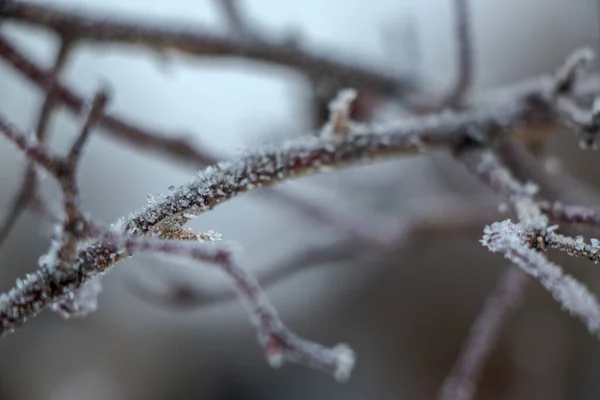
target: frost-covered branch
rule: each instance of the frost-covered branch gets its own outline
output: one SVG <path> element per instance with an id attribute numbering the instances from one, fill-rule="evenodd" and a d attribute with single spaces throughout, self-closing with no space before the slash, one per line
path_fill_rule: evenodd
<path id="1" fill-rule="evenodd" d="M 523 227 L 506 220 L 486 227 L 481 241 L 490 251 L 503 253 L 506 258 L 520 267 L 527 273 L 535 278 L 549 291 L 565 310 L 578 317 L 585 323 L 590 333 L 595 336 L 600 335 L 600 307 L 594 295 L 582 284 L 569 275 L 565 274 L 559 266 L 548 261 L 542 253 L 531 248 L 530 244 L 520 239 L 526 232 Z"/>
<path id="2" fill-rule="evenodd" d="M 347 235 L 342 239 L 332 244 L 320 244 L 299 250 L 271 266 L 263 268 L 255 274 L 262 287 L 269 287 L 291 278 L 295 275 L 325 264 L 337 264 L 377 257 L 389 251 L 396 252 L 409 249 L 418 245 L 420 240 L 428 240 L 433 234 L 453 233 L 481 226 L 498 215 L 494 203 L 482 201 L 475 204 L 450 198 L 442 198 L 427 204 L 423 204 L 409 216 L 385 225 L 371 222 L 374 227 L 367 227 L 363 230 L 373 238 L 369 240 L 346 230 Z M 128 286 L 134 295 L 147 302 L 171 309 L 185 310 L 213 305 L 235 299 L 235 293 L 229 290 L 219 290 L 202 288 L 187 279 L 164 281 L 154 283 L 146 282 L 148 279 L 137 276 L 128 280 Z"/>
<path id="3" fill-rule="evenodd" d="M 332 373 L 337 380 L 344 381 L 348 379 L 354 364 L 355 357 L 353 352 L 346 344 L 340 344 L 332 348 L 327 348 L 313 342 L 305 340 L 291 332 L 282 322 L 268 298 L 255 279 L 247 271 L 240 267 L 233 252 L 226 247 L 200 243 L 189 245 L 182 245 L 180 241 L 165 240 L 149 237 L 132 236 L 109 232 L 105 232 L 104 238 L 126 253 L 131 254 L 142 252 L 165 254 L 187 258 L 197 262 L 203 262 L 215 265 L 230 278 L 240 298 L 247 307 L 252 322 L 256 325 L 259 336 L 259 341 L 264 348 L 268 363 L 275 367 L 281 366 L 285 361 L 302 364 Z"/>
<path id="4" fill-rule="evenodd" d="M 178 230 L 190 219 L 232 197 L 257 187 L 272 185 L 284 180 L 354 164 L 405 154 L 414 154 L 426 150 L 454 148 L 458 144 L 475 140 L 491 143 L 505 138 L 514 130 L 554 118 L 552 102 L 538 86 L 530 87 L 519 87 L 514 96 L 516 103 L 490 102 L 480 109 L 414 118 L 387 126 L 364 128 L 349 135 L 330 137 L 308 137 L 276 146 L 267 146 L 232 161 L 208 168 L 195 180 L 151 201 L 146 207 L 121 220 L 119 224 L 127 234 L 144 234 Z M 74 277 L 69 275 L 58 281 L 65 289 L 51 291 L 52 295 L 43 299 L 39 306 L 49 304 L 111 266 L 114 260 L 104 257 L 98 258 L 98 253 L 106 250 L 109 255 L 114 252 L 99 244 L 95 244 L 80 252 L 81 271 Z M 27 135 L 21 134 L 1 117 L 1 132 L 22 146 L 30 144 Z M 40 145 L 25 147 L 29 158 L 43 165 L 56 160 L 43 158 L 48 156 L 40 151 Z M 19 315 L 13 317 L 7 327 L 13 327 L 40 311 L 25 307 Z"/>
<path id="5" fill-rule="evenodd" d="M 76 173 L 81 149 L 106 101 L 105 95 L 99 94 L 93 101 L 87 118 L 80 134 L 65 157 L 61 157 L 51 154 L 43 145 L 21 133 L 13 126 L 0 119 L 0 131 L 27 155 L 57 179 L 63 192 L 65 215 L 64 222 L 58 226 L 49 253 L 40 259 L 40 269 L 19 281 L 14 289 L 0 296 L 0 319 L 2 326 L 1 332 L 6 333 L 14 328 L 17 319 L 24 321 L 28 313 L 39 311 L 44 305 L 51 304 L 53 309 L 68 317 L 83 315 L 96 309 L 96 298 L 100 290 L 98 278 L 93 272 L 82 270 L 85 261 L 94 262 L 97 268 L 120 260 L 136 252 L 150 252 L 176 255 L 217 265 L 232 279 L 241 298 L 248 303 L 250 315 L 255 321 L 270 364 L 277 366 L 286 361 L 295 362 L 331 372 L 340 381 L 347 380 L 354 363 L 354 354 L 348 346 L 342 344 L 330 349 L 298 337 L 283 325 L 258 283 L 234 261 L 231 251 L 213 247 L 181 247 L 182 241 L 196 241 L 213 240 L 214 234 L 194 234 L 175 227 L 161 231 L 156 237 L 141 237 L 104 229 L 84 216 L 79 209 Z M 80 252 L 89 256 L 88 260 L 77 259 L 77 253 L 84 241 L 96 239 L 95 243 Z"/>
<path id="6" fill-rule="evenodd" d="M 600 210 L 594 208 L 582 206 L 561 204 L 561 202 L 555 202 L 553 203 L 545 201 L 546 202 L 539 202 L 538 205 L 541 211 L 551 219 L 557 222 L 595 226 L 600 225 Z"/>
<path id="7" fill-rule="evenodd" d="M 344 346 L 329 350 L 294 336 L 280 321 L 255 280 L 234 262 L 229 252 L 204 246 L 190 247 L 181 244 L 205 237 L 185 230 L 184 225 L 193 218 L 235 196 L 256 188 L 269 186 L 301 176 L 388 158 L 436 150 L 453 150 L 461 158 L 475 153 L 477 162 L 473 171 L 509 201 L 520 221 L 520 229 L 539 231 L 546 226 L 547 220 L 533 200 L 531 188 L 519 184 L 494 160 L 488 147 L 541 124 L 555 123 L 564 117 L 557 100 L 577 97 L 572 90 L 575 67 L 560 70 L 557 75 L 519 85 L 504 95 L 471 109 L 412 118 L 387 125 L 370 127 L 351 124 L 347 116 L 348 100 L 334 121 L 333 135 L 309 136 L 277 145 L 266 146 L 205 169 L 194 181 L 151 199 L 145 207 L 118 221 L 109 232 L 98 227 L 79 210 L 76 173 L 81 147 L 87 138 L 91 125 L 116 126 L 118 132 L 126 132 L 130 140 L 139 140 L 142 147 L 151 143 L 163 145 L 171 143 L 172 155 L 182 151 L 199 164 L 201 160 L 213 160 L 212 156 L 196 152 L 185 142 L 165 142 L 156 137 L 148 142 L 148 133 L 127 126 L 104 112 L 102 96 L 98 96 L 88 112 L 84 129 L 66 157 L 55 156 L 39 141 L 23 133 L 0 115 L 0 132 L 22 150 L 29 160 L 50 172 L 57 180 L 63 192 L 65 213 L 50 249 L 35 272 L 18 281 L 15 287 L 0 297 L 0 334 L 7 334 L 50 304 L 58 311 L 79 314 L 96 308 L 93 299 L 98 290 L 90 283 L 116 263 L 142 250 L 178 255 L 218 265 L 234 282 L 255 317 L 269 359 L 274 365 L 285 359 L 332 371 L 340 380 L 346 377 L 353 363 L 352 352 Z M 182 43 L 169 41 L 169 31 L 157 42 L 152 42 L 158 31 L 138 26 L 138 31 L 131 31 L 131 25 L 64 14 L 27 3 L 2 3 L 0 10 L 10 19 L 16 17 L 53 28 L 64 38 L 76 34 L 77 39 L 124 42 L 138 41 L 148 44 L 178 48 Z M 6 40 L 0 38 L 0 54 L 77 113 L 84 113 L 84 101 L 50 75 L 20 56 Z"/>

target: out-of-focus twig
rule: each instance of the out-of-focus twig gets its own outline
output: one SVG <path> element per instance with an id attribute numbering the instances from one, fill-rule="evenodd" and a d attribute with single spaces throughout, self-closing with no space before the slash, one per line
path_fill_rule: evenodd
<path id="1" fill-rule="evenodd" d="M 375 240 L 367 241 L 356 235 L 348 234 L 345 238 L 332 244 L 319 244 L 299 251 L 270 267 L 264 268 L 257 272 L 257 278 L 263 287 L 269 287 L 291 278 L 295 275 L 324 264 L 336 264 L 376 257 L 389 251 L 397 252 L 417 247 L 421 240 L 425 241 L 430 240 L 432 235 L 452 234 L 459 231 L 479 227 L 497 217 L 498 213 L 493 202 L 481 201 L 474 204 L 451 198 L 442 198 L 430 203 L 420 202 L 421 206 L 407 217 L 399 218 L 392 227 L 382 227 L 378 233 L 378 223 L 368 229 Z M 144 282 L 144 278 L 138 276 L 128 279 L 127 285 L 133 294 L 143 300 L 171 309 L 188 310 L 229 301 L 235 298 L 235 293 L 230 290 L 204 290 L 189 281 L 174 281 L 157 285 Z"/>
<path id="2" fill-rule="evenodd" d="M 156 132 L 141 127 L 120 117 L 105 113 L 100 117 L 99 125 L 107 130 L 107 134 L 141 149 L 149 149 L 168 157 L 176 162 L 190 164 L 198 167 L 216 163 L 216 159 L 185 138 L 175 138 L 168 134 Z M 83 97 L 79 95 L 65 85 L 59 82 L 54 82 L 50 73 L 28 59 L 24 54 L 19 51 L 5 38 L 0 35 L 0 57 L 5 60 L 19 72 L 23 74 L 46 92 L 54 85 L 56 104 L 60 103 L 77 116 L 82 116 L 85 112 L 86 102 Z"/>
<path id="3" fill-rule="evenodd" d="M 518 307 L 522 299 L 528 279 L 527 274 L 517 267 L 511 266 L 499 279 L 493 292 L 487 299 L 483 308 L 472 325 L 466 344 L 449 375 L 446 379 L 438 395 L 439 400 L 468 400 L 474 398 L 477 380 L 483 369 L 483 364 L 489 356 L 504 326 L 514 310 Z"/>
<path id="4" fill-rule="evenodd" d="M 62 71 L 67 61 L 71 48 L 71 42 L 62 40 L 53 67 L 48 74 L 48 85 L 46 94 L 39 114 L 35 132 L 38 141 L 42 143 L 45 141 L 49 123 L 56 104 L 55 87 Z M 15 195 L 6 215 L 5 220 L 0 227 L 0 247 L 1 247 L 21 215 L 26 209 L 35 195 L 38 185 L 35 165 L 31 162 L 28 162 L 19 190 Z"/>
<path id="5" fill-rule="evenodd" d="M 327 348 L 316 343 L 308 341 L 296 335 L 287 328 L 280 319 L 276 311 L 256 280 L 246 271 L 237 264 L 231 252 L 218 247 L 202 246 L 182 246 L 170 240 L 162 240 L 146 237 L 128 236 L 120 238 L 116 237 L 113 242 L 123 241 L 118 247 L 124 246 L 129 253 L 144 251 L 185 257 L 196 261 L 212 263 L 220 268 L 231 280 L 240 298 L 246 305 L 252 321 L 256 324 L 259 334 L 259 340 L 264 348 L 268 362 L 275 367 L 281 366 L 284 361 L 302 364 L 331 373 L 339 381 L 348 380 L 355 361 L 354 353 L 346 344 L 340 344 L 331 348 Z"/>
<path id="6" fill-rule="evenodd" d="M 240 8 L 240 0 L 214 0 L 214 2 L 219 8 L 224 16 L 229 28 L 229 30 L 243 40 L 250 39 L 250 36 L 254 34 L 248 25 L 246 18 L 245 19 Z"/>
<path id="7" fill-rule="evenodd" d="M 117 21 L 88 14 L 66 12 L 53 7 L 28 1 L 8 2 L 0 2 L 0 15 L 7 21 L 16 21 L 46 28 L 54 31 L 59 35 L 90 43 L 103 43 L 141 45 L 153 50 L 174 50 L 194 56 L 228 57 L 241 57 L 255 61 L 291 68 L 310 76 L 333 77 L 344 85 L 386 94 L 401 95 L 414 90 L 415 86 L 413 80 L 399 79 L 390 75 L 337 61 L 332 58 L 310 53 L 295 46 L 291 48 L 287 42 L 280 43 L 261 40 L 240 40 L 234 37 L 225 37 L 205 32 L 197 28 L 191 29 L 171 28 L 163 26 L 154 26 L 142 22 L 121 20 Z"/>
<path id="8" fill-rule="evenodd" d="M 463 104 L 465 99 L 472 84 L 474 64 L 473 55 L 473 35 L 468 2 L 470 0 L 453 0 L 453 5 L 455 22 L 457 53 L 457 77 L 453 87 L 448 96 L 444 101 L 444 104 L 454 107 L 459 107 Z"/>

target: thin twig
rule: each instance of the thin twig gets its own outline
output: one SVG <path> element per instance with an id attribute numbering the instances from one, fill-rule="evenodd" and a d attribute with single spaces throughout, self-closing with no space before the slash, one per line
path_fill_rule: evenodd
<path id="1" fill-rule="evenodd" d="M 567 311 L 581 319 L 585 324 L 592 335 L 600 338 L 600 307 L 594 295 L 582 284 L 571 276 L 564 273 L 559 266 L 548 261 L 542 253 L 531 248 L 529 244 L 519 238 L 527 232 L 522 227 L 507 220 L 500 223 L 495 223 L 485 228 L 482 242 L 490 251 L 503 253 L 506 258 L 520 267 L 526 272 L 537 279 Z"/>
<path id="2" fill-rule="evenodd" d="M 119 237 L 110 238 L 116 243 L 123 241 L 117 247 L 124 247 L 128 253 L 149 252 L 174 255 L 217 265 L 231 280 L 240 298 L 246 304 L 252 321 L 257 325 L 260 343 L 264 347 L 268 362 L 273 366 L 278 367 L 286 361 L 302 364 L 332 373 L 337 380 L 344 381 L 348 379 L 354 364 L 354 354 L 348 346 L 340 344 L 332 348 L 327 348 L 313 342 L 308 341 L 294 334 L 285 326 L 256 280 L 246 271 L 237 264 L 231 252 L 218 246 L 181 246 L 178 241 L 162 240 L 145 237 Z"/>
<path id="3" fill-rule="evenodd" d="M 242 39 L 248 39 L 253 33 L 251 29 L 250 29 L 246 20 L 242 15 L 240 8 L 239 0 L 214 0 L 214 3 L 218 6 L 226 20 L 230 31 Z"/>
<path id="4" fill-rule="evenodd" d="M 430 241 L 431 235 L 448 233 L 453 234 L 458 231 L 479 227 L 498 216 L 495 203 L 487 202 L 468 203 L 450 198 L 442 198 L 429 204 L 421 202 L 421 206 L 408 218 L 404 217 L 395 222 L 390 230 L 386 225 L 380 229 L 368 228 L 368 231 L 376 240 L 365 240 L 358 235 L 349 234 L 334 244 L 321 244 L 298 251 L 272 267 L 262 268 L 256 275 L 263 288 L 272 286 L 312 268 L 326 264 L 340 264 L 361 259 L 380 256 L 388 251 L 398 252 L 401 248 L 408 250 L 417 246 L 419 240 Z M 188 280 L 163 283 L 160 286 L 142 282 L 141 276 L 128 279 L 127 284 L 132 293 L 143 300 L 171 309 L 187 310 L 222 303 L 235 298 L 235 293 L 227 290 L 203 290 Z"/>
<path id="5" fill-rule="evenodd" d="M 439 400 L 469 400 L 474 397 L 477 381 L 482 371 L 484 362 L 488 359 L 501 332 L 514 310 L 518 308 L 523 297 L 528 279 L 524 271 L 512 265 L 500 277 L 493 292 L 487 299 L 483 308 L 472 325 L 469 336 L 461 353 L 444 383 L 438 396 Z"/>
<path id="6" fill-rule="evenodd" d="M 468 1 L 470 0 L 453 0 L 453 8 L 454 12 L 457 49 L 457 77 L 453 87 L 443 104 L 453 107 L 460 107 L 464 102 L 470 88 L 472 84 L 474 64 L 473 55 L 473 36 Z"/>
<path id="7" fill-rule="evenodd" d="M 106 133 L 117 139 L 141 149 L 149 149 L 169 158 L 175 162 L 188 164 L 198 167 L 214 164 L 217 160 L 211 155 L 203 151 L 196 145 L 184 138 L 173 137 L 169 134 L 150 131 L 122 118 L 108 114 L 103 114 L 99 121 L 100 126 L 106 129 Z M 23 74 L 43 90 L 47 91 L 53 82 L 51 74 L 28 59 L 24 54 L 19 51 L 5 38 L 0 35 L 0 56 L 4 59 L 19 72 Z M 78 116 L 85 114 L 87 104 L 85 99 L 60 82 L 55 82 L 55 89 L 56 101 L 64 105 L 69 111 Z"/>
<path id="8" fill-rule="evenodd" d="M 53 67 L 48 74 L 49 85 L 39 114 L 35 132 L 37 140 L 42 143 L 45 141 L 49 123 L 56 103 L 56 85 L 61 73 L 65 66 L 72 47 L 70 41 L 62 40 L 54 62 Z M 0 228 L 0 248 L 15 225 L 22 214 L 27 208 L 36 194 L 38 184 L 35 164 L 28 161 L 21 185 L 11 204 L 8 209 L 8 213 L 6 219 Z"/>
<path id="9" fill-rule="evenodd" d="M 539 206 L 543 213 L 553 220 L 559 222 L 563 222 L 573 224 L 578 224 L 596 226 L 600 225 L 600 209 L 574 205 L 567 205 L 557 202 L 552 203 L 547 201 L 538 203 Z"/>

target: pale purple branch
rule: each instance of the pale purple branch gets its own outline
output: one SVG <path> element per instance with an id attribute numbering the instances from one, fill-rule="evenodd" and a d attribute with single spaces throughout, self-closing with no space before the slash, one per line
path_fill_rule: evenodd
<path id="1" fill-rule="evenodd" d="M 231 250 L 214 244 L 206 244 L 182 245 L 179 241 L 162 240 L 149 237 L 129 236 L 107 233 L 105 238 L 126 250 L 127 253 L 148 252 L 173 255 L 216 265 L 231 279 L 241 300 L 247 305 L 251 320 L 257 326 L 260 344 L 264 347 L 268 362 L 274 366 L 279 366 L 285 361 L 302 364 L 332 373 L 337 380 L 344 381 L 348 379 L 354 364 L 355 357 L 353 351 L 346 345 L 340 344 L 332 348 L 327 348 L 297 336 L 284 325 L 268 298 L 254 277 L 238 265 Z"/>
<path id="2" fill-rule="evenodd" d="M 455 22 L 455 31 L 457 47 L 457 76 L 453 87 L 450 93 L 443 103 L 452 107 L 458 107 L 462 106 L 467 96 L 473 80 L 474 71 L 473 48 L 473 39 L 468 0 L 453 0 L 453 6 Z"/>
<path id="3" fill-rule="evenodd" d="M 573 224 L 578 224 L 595 226 L 600 225 L 600 210 L 590 207 L 571 205 L 566 205 L 559 202 L 549 203 L 551 202 L 540 202 L 538 204 L 542 212 L 546 214 L 551 220 Z"/>
<path id="4" fill-rule="evenodd" d="M 481 374 L 484 362 L 489 358 L 500 335 L 508 319 L 519 306 L 523 297 L 528 280 L 526 273 L 517 267 L 511 266 L 500 277 L 493 292 L 487 299 L 483 308 L 472 325 L 469 336 L 460 355 L 443 385 L 438 396 L 439 400 L 469 400 L 474 398 L 477 381 Z"/>

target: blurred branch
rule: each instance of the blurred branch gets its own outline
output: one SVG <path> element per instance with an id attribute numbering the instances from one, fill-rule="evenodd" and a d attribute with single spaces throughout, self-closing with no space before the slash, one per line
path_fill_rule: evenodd
<path id="1" fill-rule="evenodd" d="M 394 222 L 393 233 L 386 227 L 368 229 L 375 238 L 388 238 L 384 241 L 365 241 L 356 236 L 349 235 L 344 239 L 332 244 L 319 244 L 298 251 L 284 260 L 257 272 L 257 278 L 264 288 L 270 287 L 293 277 L 298 274 L 323 265 L 355 262 L 366 257 L 375 257 L 390 251 L 397 252 L 417 247 L 419 240 L 430 240 L 433 235 L 454 234 L 458 231 L 481 226 L 496 217 L 495 203 L 485 201 L 472 203 L 449 198 L 435 200 L 431 205 L 421 202 L 422 206 L 409 217 Z M 128 279 L 127 286 L 135 296 L 150 303 L 173 309 L 188 310 L 217 304 L 229 301 L 235 298 L 235 293 L 230 290 L 204 290 L 186 280 L 160 284 L 161 288 L 143 282 L 142 278 L 138 276 Z"/>
<path id="2" fill-rule="evenodd" d="M 515 266 L 511 266 L 499 279 L 493 292 L 489 296 L 483 308 L 472 325 L 469 336 L 452 370 L 446 379 L 438 395 L 439 400 L 466 400 L 474 398 L 478 378 L 482 371 L 484 363 L 491 353 L 506 322 L 521 303 L 528 280 L 527 274 Z"/>
<path id="3" fill-rule="evenodd" d="M 473 38 L 468 2 L 470 0 L 453 0 L 453 4 L 455 23 L 457 51 L 457 68 L 458 74 L 453 88 L 448 96 L 443 103 L 453 107 L 460 107 L 464 102 L 467 96 L 473 80 L 473 72 L 474 66 L 472 42 Z"/>
<path id="4" fill-rule="evenodd" d="M 56 56 L 53 67 L 48 74 L 48 79 L 49 85 L 39 115 L 35 131 L 38 142 L 45 142 L 48 127 L 51 116 L 56 103 L 55 88 L 60 75 L 65 65 L 71 49 L 71 43 L 67 41 L 62 41 Z M 21 215 L 27 208 L 36 193 L 37 185 L 38 185 L 35 166 L 33 162 L 28 162 L 21 186 L 8 209 L 5 220 L 0 227 L 0 247 L 1 247 Z"/>
<path id="5" fill-rule="evenodd" d="M 559 202 L 552 203 L 548 202 L 540 202 L 539 206 L 542 212 L 552 219 L 558 222 L 562 222 L 574 224 L 582 224 L 594 226 L 600 225 L 600 210 L 594 208 L 572 205 L 566 205 Z"/>
<path id="6" fill-rule="evenodd" d="M 203 290 L 187 280 L 183 280 L 175 282 L 162 284 L 160 289 L 142 281 L 142 277 L 128 277 L 126 284 L 133 295 L 149 303 L 170 309 L 187 310 L 228 302 L 236 298 L 236 293 L 231 290 Z M 351 246 L 355 241 L 345 240 L 335 244 L 318 245 L 311 248 L 300 250 L 275 266 L 269 267 L 262 271 L 257 273 L 257 278 L 263 288 L 272 286 L 299 273 L 326 263 L 339 263 L 361 256 L 365 249 L 359 246 Z"/>
<path id="7" fill-rule="evenodd" d="M 246 39 L 253 34 L 252 30 L 249 27 L 247 22 L 240 9 L 240 0 L 214 0 L 214 2 L 221 11 L 225 18 L 231 32 L 238 36 L 241 39 Z"/>
<path id="8" fill-rule="evenodd" d="M 218 161 L 203 151 L 186 139 L 169 137 L 170 135 L 151 131 L 140 127 L 119 117 L 104 113 L 100 118 L 99 123 L 100 127 L 105 128 L 108 134 L 119 140 L 123 141 L 140 149 L 150 149 L 168 157 L 174 161 L 187 163 L 199 167 L 214 163 Z M 80 116 L 85 113 L 86 102 L 82 97 L 63 84 L 54 80 L 51 72 L 45 70 L 28 59 L 24 54 L 20 52 L 5 38 L 0 35 L 0 56 L 19 72 L 24 75 L 39 87 L 47 93 L 54 86 L 55 102 L 59 102 L 75 115 Z"/>
<path id="9" fill-rule="evenodd" d="M 0 16 L 7 21 L 14 21 L 50 29 L 63 37 L 88 43 L 104 43 L 136 45 L 159 51 L 172 50 L 195 56 L 233 56 L 290 68 L 310 76 L 323 77 L 333 77 L 344 85 L 373 91 L 384 94 L 402 95 L 413 90 L 415 86 L 412 80 L 400 79 L 360 67 L 340 62 L 333 59 L 304 51 L 296 47 L 291 47 L 286 43 L 268 42 L 264 40 L 240 40 L 230 37 L 222 37 L 196 29 L 180 29 L 122 20 L 118 21 L 94 16 L 67 12 L 40 4 L 26 1 L 10 2 L 0 3 Z"/>
<path id="10" fill-rule="evenodd" d="M 235 262 L 232 252 L 217 246 L 181 246 L 178 241 L 164 240 L 145 237 L 124 236 L 119 238 L 116 234 L 109 234 L 106 238 L 114 243 L 118 243 L 118 247 L 126 249 L 127 253 L 149 252 L 174 255 L 187 258 L 201 262 L 207 262 L 217 265 L 231 280 L 237 290 L 238 295 L 247 307 L 252 320 L 257 326 L 259 334 L 259 340 L 264 348 L 268 363 L 275 367 L 279 367 L 286 361 L 302 364 L 332 373 L 337 381 L 344 381 L 348 379 L 354 364 L 355 357 L 353 351 L 346 345 L 340 344 L 332 348 L 327 348 L 299 337 L 290 331 L 283 323 L 268 298 L 255 279 Z"/>

